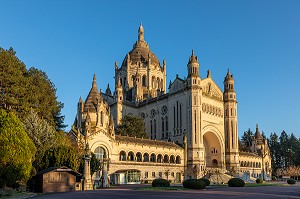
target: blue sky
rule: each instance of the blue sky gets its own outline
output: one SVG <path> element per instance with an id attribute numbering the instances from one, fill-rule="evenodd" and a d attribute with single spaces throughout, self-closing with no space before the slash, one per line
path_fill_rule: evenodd
<path id="1" fill-rule="evenodd" d="M 0 0 L 0 46 L 6 49 L 13 47 L 17 53 L 18 57 L 29 67 L 33 66 L 46 72 L 51 80 L 55 84 L 59 101 L 63 102 L 65 106 L 62 112 L 69 130 L 76 114 L 76 105 L 80 96 L 85 99 L 91 87 L 93 73 L 97 75 L 98 88 L 105 89 L 108 82 L 113 89 L 114 61 L 121 63 L 137 39 L 137 30 L 142 21 L 145 31 L 145 39 L 150 45 L 151 50 L 156 54 L 160 61 L 167 59 L 167 85 L 177 74 L 182 78 L 187 76 L 186 64 L 193 48 L 199 59 L 201 77 L 205 78 L 207 69 L 211 70 L 213 78 L 222 89 L 228 67 L 234 75 L 238 100 L 239 128 L 240 135 L 250 127 L 253 131 L 257 122 L 262 130 L 268 135 L 272 132 L 281 133 L 284 129 L 288 134 L 293 133 L 300 137 L 299 117 L 300 109 L 300 1 L 285 0 L 279 1 L 255 0 L 233 1 L 229 0 L 207 1 L 162 1 L 158 0 L 144 1 L 81 1 L 77 0 L 69 1 L 20 1 L 8 1 Z"/>

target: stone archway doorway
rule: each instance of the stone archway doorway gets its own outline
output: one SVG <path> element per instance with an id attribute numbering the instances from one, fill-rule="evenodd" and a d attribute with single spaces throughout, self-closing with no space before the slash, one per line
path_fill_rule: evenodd
<path id="1" fill-rule="evenodd" d="M 206 169 L 221 168 L 223 168 L 224 165 L 222 164 L 224 160 L 224 156 L 223 158 L 224 153 L 220 141 L 216 135 L 215 134 L 215 133 L 208 131 L 210 132 L 206 132 L 203 137 L 205 152 L 205 161 Z"/>

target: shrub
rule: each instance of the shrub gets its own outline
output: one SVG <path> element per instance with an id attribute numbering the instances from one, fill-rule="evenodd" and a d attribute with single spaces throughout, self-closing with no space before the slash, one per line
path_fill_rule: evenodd
<path id="1" fill-rule="evenodd" d="M 198 179 L 188 179 L 183 182 L 183 186 L 184 188 L 195 189 L 205 189 L 206 187 L 206 182 L 203 181 Z"/>
<path id="2" fill-rule="evenodd" d="M 170 186 L 170 182 L 168 180 L 164 179 L 156 179 L 152 181 L 152 187 L 169 187 Z"/>
<path id="3" fill-rule="evenodd" d="M 228 186 L 231 187 L 244 187 L 245 185 L 245 183 L 242 179 L 238 178 L 233 178 L 228 181 Z"/>
<path id="4" fill-rule="evenodd" d="M 207 184 L 205 185 L 208 186 L 210 185 L 210 180 L 205 178 L 200 178 L 199 180 L 203 181 Z"/>
<path id="5" fill-rule="evenodd" d="M 289 184 L 296 184 L 296 180 L 292 179 L 288 179 L 287 182 Z"/>
<path id="6" fill-rule="evenodd" d="M 278 179 L 277 178 L 276 176 L 272 176 L 272 180 L 274 181 Z"/>
<path id="7" fill-rule="evenodd" d="M 257 184 L 262 184 L 263 183 L 263 179 L 261 178 L 257 178 L 256 181 Z"/>

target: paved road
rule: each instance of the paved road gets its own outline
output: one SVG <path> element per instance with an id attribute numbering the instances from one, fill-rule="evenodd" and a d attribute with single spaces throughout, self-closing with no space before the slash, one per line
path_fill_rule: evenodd
<path id="1" fill-rule="evenodd" d="M 83 191 L 62 193 L 40 194 L 33 198 L 38 199 L 48 199 L 52 198 L 59 199 L 83 199 L 81 198 L 90 199 L 98 198 L 109 199 L 141 199 L 161 199 L 159 198 L 168 199 L 191 199 L 195 198 L 200 199 L 202 198 L 207 199 L 232 199 L 236 198 L 249 199 L 259 199 L 296 198 L 300 199 L 300 185 L 294 185 L 292 186 L 273 186 L 251 187 L 234 188 L 228 187 L 209 187 L 205 190 L 182 190 L 174 191 L 168 190 L 160 191 L 138 190 L 134 190 L 132 186 L 122 186 L 113 188 L 96 190 L 90 191 Z"/>

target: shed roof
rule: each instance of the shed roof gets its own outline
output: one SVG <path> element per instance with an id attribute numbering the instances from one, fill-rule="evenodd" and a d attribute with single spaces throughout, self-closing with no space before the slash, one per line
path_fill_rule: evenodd
<path id="1" fill-rule="evenodd" d="M 67 172 L 73 175 L 79 176 L 83 174 L 81 174 L 65 166 L 60 166 L 62 167 L 50 167 L 41 171 L 38 172 L 37 175 L 42 175 L 46 173 L 54 171 L 57 172 Z"/>

